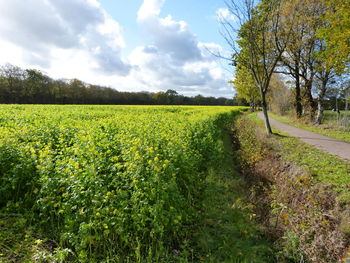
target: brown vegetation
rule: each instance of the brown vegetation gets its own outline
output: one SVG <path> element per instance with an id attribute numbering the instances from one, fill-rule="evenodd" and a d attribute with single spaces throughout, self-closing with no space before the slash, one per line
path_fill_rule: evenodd
<path id="1" fill-rule="evenodd" d="M 280 145 L 277 139 L 263 135 L 261 131 L 256 129 L 256 124 L 245 118 L 237 122 L 235 134 L 241 147 L 238 150 L 246 180 L 250 182 L 251 202 L 255 204 L 257 217 L 264 226 L 266 233 L 275 238 L 275 244 L 278 251 L 278 262 L 288 262 L 292 260 L 298 262 L 313 262 L 317 263 L 336 262 L 342 256 L 349 241 L 349 208 L 337 200 L 337 194 L 332 187 L 314 179 L 312 175 L 299 166 L 284 158 L 279 152 Z"/>

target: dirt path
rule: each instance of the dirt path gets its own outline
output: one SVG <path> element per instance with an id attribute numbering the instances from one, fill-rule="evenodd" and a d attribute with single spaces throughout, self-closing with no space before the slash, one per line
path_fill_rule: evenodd
<path id="1" fill-rule="evenodd" d="M 274 119 L 269 117 L 271 125 L 277 129 L 281 131 L 299 139 L 319 149 L 342 158 L 350 162 L 350 143 L 345 142 L 313 132 L 301 129 L 285 124 Z M 259 112 L 258 115 L 261 119 L 264 119 L 262 112 Z"/>

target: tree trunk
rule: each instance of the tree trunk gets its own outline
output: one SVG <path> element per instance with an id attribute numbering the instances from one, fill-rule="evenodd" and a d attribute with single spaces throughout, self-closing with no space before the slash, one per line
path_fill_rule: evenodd
<path id="1" fill-rule="evenodd" d="M 320 92 L 318 96 L 317 105 L 317 116 L 315 121 L 317 124 L 321 124 L 322 123 L 324 108 L 323 102 L 326 92 L 327 87 L 327 83 L 328 79 L 324 79 L 322 82 L 322 84 Z"/>
<path id="2" fill-rule="evenodd" d="M 317 124 L 321 124 L 322 122 L 324 109 L 323 104 L 323 99 L 318 99 L 318 106 L 317 113 L 316 122 Z"/>
<path id="3" fill-rule="evenodd" d="M 256 100 L 252 99 L 250 104 L 251 106 L 251 112 L 255 112 L 255 101 Z"/>
<path id="4" fill-rule="evenodd" d="M 315 117 L 316 109 L 317 106 L 315 101 L 312 95 L 312 81 L 308 80 L 307 80 L 305 84 L 306 93 L 307 101 L 309 105 L 310 111 L 310 120 L 313 121 L 314 121 Z"/>
<path id="5" fill-rule="evenodd" d="M 255 104 L 252 104 L 251 107 L 251 112 L 255 112 Z"/>
<path id="6" fill-rule="evenodd" d="M 265 93 L 261 91 L 262 105 L 263 115 L 264 113 L 265 125 L 267 134 L 272 134 L 272 131 L 271 126 L 269 120 L 267 109 L 266 97 L 266 93 Z"/>
<path id="7" fill-rule="evenodd" d="M 299 68 L 297 65 L 295 72 L 295 100 L 296 114 L 297 118 L 300 118 L 302 115 L 302 111 L 301 96 L 300 79 L 299 72 Z"/>

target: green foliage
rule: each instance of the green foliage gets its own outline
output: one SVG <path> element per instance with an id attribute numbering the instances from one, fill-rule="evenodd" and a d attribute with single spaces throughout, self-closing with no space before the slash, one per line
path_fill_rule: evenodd
<path id="1" fill-rule="evenodd" d="M 242 65 L 237 65 L 236 70 L 235 79 L 231 82 L 233 85 L 234 90 L 237 92 L 237 96 L 244 99 L 248 102 L 253 106 L 255 106 L 260 100 L 260 96 L 259 89 L 256 84 L 256 83 L 252 74 L 246 67 Z"/>
<path id="2" fill-rule="evenodd" d="M 322 1 L 326 6 L 327 10 L 323 18 L 324 21 L 327 26 L 319 29 L 318 31 L 319 35 L 327 44 L 326 48 L 323 52 L 322 56 L 329 67 L 335 67 L 338 73 L 343 72 L 345 68 L 349 69 L 348 64 L 350 61 L 350 45 L 349 41 L 350 37 L 350 0 L 324 0 Z"/>
<path id="3" fill-rule="evenodd" d="M 31 224 L 31 214 L 17 214 L 9 213 L 6 208 L 5 210 L 0 212 L 0 223 L 1 227 L 0 236 L 0 262 L 39 262 L 43 263 L 47 262 L 58 263 L 68 262 L 72 258 L 73 253 L 70 249 L 57 247 L 57 245 L 54 241 L 43 238 L 44 234 L 40 233 L 40 230 Z"/>
<path id="4" fill-rule="evenodd" d="M 85 83 L 78 79 L 62 80 L 54 80 L 40 71 L 35 69 L 28 69 L 24 70 L 10 64 L 0 66 L 0 103 L 43 104 L 90 104 L 94 105 L 98 104 L 107 105 L 198 105 L 233 105 L 233 100 L 222 97 L 219 98 L 198 96 L 194 97 L 189 97 L 179 94 L 174 90 L 168 90 L 164 92 L 153 93 L 144 91 L 140 92 L 123 92 L 107 87 Z"/>
<path id="5" fill-rule="evenodd" d="M 188 230 L 198 221 L 198 211 L 202 205 L 207 169 L 218 164 L 223 157 L 223 148 L 216 143 L 222 134 L 222 128 L 234 119 L 242 108 L 222 107 L 186 107 L 88 106 L 20 106 L 2 105 L 0 109 L 0 154 L 1 206 L 9 211 L 27 210 L 32 212 L 33 220 L 62 247 L 71 249 L 74 258 L 82 262 L 156 262 L 171 258 L 171 248 L 181 247 L 188 234 Z M 57 256 L 65 252 L 60 251 Z"/>

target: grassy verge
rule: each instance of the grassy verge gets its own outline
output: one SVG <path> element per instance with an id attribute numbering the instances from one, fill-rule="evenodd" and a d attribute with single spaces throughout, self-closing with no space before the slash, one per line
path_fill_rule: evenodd
<path id="1" fill-rule="evenodd" d="M 274 129 L 273 130 L 275 135 L 273 136 L 278 142 L 280 147 L 273 149 L 280 152 L 284 157 L 293 161 L 305 169 L 317 180 L 322 181 L 335 187 L 336 190 L 341 193 L 341 197 L 345 202 L 350 201 L 350 163 L 342 160 L 332 155 L 326 153 L 298 140 L 293 137 Z M 263 121 L 255 114 L 250 114 L 249 118 L 258 124 L 263 129 Z M 287 118 L 279 117 L 275 119 L 282 120 Z M 294 125 L 303 128 L 305 128 L 301 125 Z M 277 117 L 274 114 L 273 117 Z"/>
<path id="2" fill-rule="evenodd" d="M 341 257 L 346 253 L 349 242 L 350 232 L 350 224 L 349 220 L 350 210 L 350 197 L 349 192 L 350 180 L 348 175 L 350 171 L 350 164 L 328 154 L 322 152 L 288 135 L 275 131 L 274 136 L 266 136 L 263 123 L 255 114 L 250 114 L 238 122 L 238 130 L 240 142 L 242 146 L 240 156 L 254 177 L 259 177 L 268 182 L 269 187 L 265 188 L 265 199 L 261 195 L 256 198 L 256 207 L 262 207 L 260 199 L 267 203 L 270 211 L 264 215 L 267 231 L 275 232 L 278 262 L 310 262 L 314 263 L 345 262 L 345 256 L 341 262 Z"/>
<path id="3" fill-rule="evenodd" d="M 276 119 L 284 123 L 300 128 L 312 131 L 318 133 L 340 140 L 350 143 L 350 134 L 348 130 L 341 129 L 341 128 L 333 124 L 327 124 L 315 126 L 315 125 L 304 123 L 303 122 L 296 119 L 296 118 L 284 116 L 280 116 L 275 114 L 270 114 L 271 116 Z"/>

